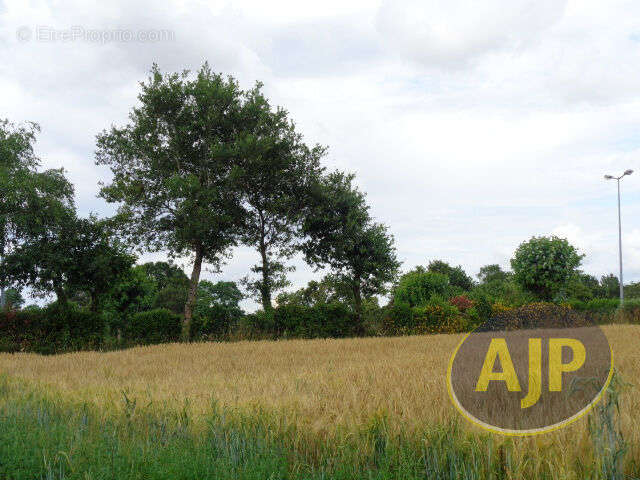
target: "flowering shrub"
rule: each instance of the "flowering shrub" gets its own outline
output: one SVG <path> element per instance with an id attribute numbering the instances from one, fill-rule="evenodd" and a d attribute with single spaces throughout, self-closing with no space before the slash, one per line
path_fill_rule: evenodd
<path id="1" fill-rule="evenodd" d="M 494 315 L 513 310 L 511 307 L 505 305 L 500 302 L 495 302 L 492 306 L 492 314 Z"/>
<path id="2" fill-rule="evenodd" d="M 474 306 L 474 302 L 464 295 L 457 295 L 459 296 L 452 297 L 449 301 L 450 304 L 456 307 L 459 311 L 463 313 Z"/>
<path id="3" fill-rule="evenodd" d="M 410 308 L 407 304 L 394 306 L 392 310 L 386 315 L 383 321 L 383 329 L 385 334 L 394 335 L 446 333 L 455 333 L 465 331 L 469 323 L 468 320 L 458 308 L 450 303 L 438 297 L 432 297 L 427 304 L 423 306 Z"/>
<path id="4" fill-rule="evenodd" d="M 576 311 L 569 307 L 552 303 L 544 302 L 536 302 L 519 307 L 505 310 L 494 315 L 491 321 L 494 328 L 509 330 L 528 328 L 542 328 L 540 327 L 552 328 L 566 326 L 574 327 L 582 325 L 589 325 L 593 319 L 591 315 Z"/>

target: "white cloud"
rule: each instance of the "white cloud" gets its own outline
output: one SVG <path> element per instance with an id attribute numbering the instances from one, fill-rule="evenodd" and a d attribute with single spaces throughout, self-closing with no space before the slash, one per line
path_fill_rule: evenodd
<path id="1" fill-rule="evenodd" d="M 512 0 L 507 2 L 500 0 L 489 0 L 478 2 L 467 0 L 451 0 L 444 2 L 436 0 L 384 0 L 377 16 L 378 29 L 388 42 L 402 55 L 427 65 L 440 65 L 454 67 L 462 66 L 488 53 L 507 50 L 512 51 L 528 46 L 562 17 L 567 1 L 553 0 Z"/>
<path id="2" fill-rule="evenodd" d="M 113 123 L 122 124 L 136 101 L 138 85 L 154 61 L 164 70 L 194 69 L 207 59 L 214 69 L 236 76 L 246 88 L 261 79 L 274 103 L 287 107 L 308 142 L 330 145 L 327 165 L 357 172 L 359 185 L 367 192 L 373 213 L 393 231 L 405 269 L 434 258 L 445 258 L 475 274 L 484 263 L 507 265 L 512 251 L 529 236 L 562 232 L 586 253 L 585 270 L 598 275 L 617 270 L 617 223 L 615 185 L 604 181 L 602 175 L 632 168 L 639 171 L 623 181 L 623 218 L 626 279 L 640 281 L 640 168 L 639 161 L 640 85 L 635 78 L 640 68 L 640 5 L 630 1 L 464 1 L 338 2 L 197 2 L 61 2 L 5 0 L 0 12 L 0 99 L 4 114 L 15 121 L 36 120 L 43 126 L 38 149 L 46 166 L 65 166 L 75 184 L 79 211 L 109 214 L 114 209 L 96 197 L 98 180 L 109 178 L 109 171 L 92 165 L 96 134 Z M 15 31 L 23 25 L 33 30 L 40 24 L 63 30 L 78 25 L 88 29 L 170 30 L 176 35 L 172 41 L 148 42 L 18 42 Z M 253 252 L 241 247 L 220 274 L 205 273 L 210 278 L 240 279 L 257 260 Z M 299 259 L 293 260 L 298 269 L 291 277 L 297 287 L 317 275 Z"/>

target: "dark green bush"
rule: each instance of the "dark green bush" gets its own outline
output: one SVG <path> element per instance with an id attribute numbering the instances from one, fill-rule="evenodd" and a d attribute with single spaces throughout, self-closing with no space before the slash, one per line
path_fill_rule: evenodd
<path id="1" fill-rule="evenodd" d="M 179 340 L 181 331 L 181 316 L 177 315 L 166 309 L 156 309 L 134 314 L 123 332 L 126 340 L 133 343 L 157 343 L 174 342 Z"/>
<path id="2" fill-rule="evenodd" d="M 469 314 L 478 315 L 474 309 L 468 309 L 466 314 L 461 313 L 457 308 L 435 294 L 425 305 L 412 307 L 407 304 L 396 304 L 389 311 L 384 320 L 384 334 L 393 335 L 439 333 L 453 333 L 464 331 L 470 323 Z"/>
<path id="3" fill-rule="evenodd" d="M 448 333 L 454 333 L 460 329 L 462 324 L 455 320 L 462 317 L 458 309 L 453 305 L 441 298 L 434 295 L 426 305 L 412 308 L 413 316 L 414 329 L 416 329 L 416 333 L 433 333 L 437 332 Z"/>
<path id="4" fill-rule="evenodd" d="M 640 298 L 634 298 L 625 300 L 622 309 L 622 313 L 621 318 L 616 319 L 622 322 L 636 324 L 640 324 Z"/>
<path id="5" fill-rule="evenodd" d="M 279 306 L 273 311 L 273 333 L 279 336 L 290 337 L 316 338 L 321 337 L 343 337 L 355 335 L 355 324 L 352 312 L 345 304 L 337 303 L 320 303 L 310 307 L 298 304 L 290 304 Z"/>
<path id="6" fill-rule="evenodd" d="M 104 320 L 100 314 L 81 309 L 73 304 L 63 307 L 53 304 L 43 309 L 32 309 L 17 311 L 0 312 L 0 350 L 9 352 L 22 351 L 31 351 L 39 353 L 48 354 L 79 350 L 97 349 L 101 347 L 105 329 Z"/>
<path id="7" fill-rule="evenodd" d="M 356 326 L 354 316 L 350 309 L 345 304 L 334 302 L 336 303 L 322 303 L 318 304 L 311 309 L 314 319 L 308 327 L 307 334 L 312 337 L 344 337 L 356 335 Z"/>
<path id="8" fill-rule="evenodd" d="M 383 321 L 384 328 L 384 332 L 388 334 L 396 334 L 405 331 L 409 331 L 414 327 L 413 318 L 413 313 L 411 308 L 408 303 L 400 303 L 392 305 Z"/>
<path id="9" fill-rule="evenodd" d="M 439 273 L 415 271 L 403 275 L 394 291 L 394 302 L 397 304 L 407 304 L 413 307 L 426 305 L 433 295 L 450 296 L 451 290 L 448 277 Z"/>
<path id="10" fill-rule="evenodd" d="M 276 332 L 274 321 L 274 316 L 272 312 L 267 312 L 260 310 L 254 313 L 248 314 L 244 317 L 244 323 L 248 328 L 254 332 L 263 332 L 272 335 Z"/>
<path id="11" fill-rule="evenodd" d="M 565 303 L 575 310 L 595 313 L 604 314 L 613 314 L 618 308 L 620 303 L 619 299 L 613 298 L 598 298 L 585 301 L 574 299 L 569 300 Z"/>
<path id="12" fill-rule="evenodd" d="M 233 315 L 227 307 L 220 305 L 213 305 L 203 309 L 198 309 L 195 314 L 193 321 L 192 331 L 195 338 L 208 338 L 212 337 L 219 338 L 229 334 L 230 330 L 237 325 L 240 315 Z"/>

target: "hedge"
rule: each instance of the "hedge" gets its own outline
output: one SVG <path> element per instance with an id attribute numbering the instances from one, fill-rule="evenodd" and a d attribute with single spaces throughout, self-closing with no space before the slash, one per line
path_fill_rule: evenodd
<path id="1" fill-rule="evenodd" d="M 0 312 L 0 351 L 11 352 L 28 351 L 47 354 L 80 350 L 92 350 L 99 349 L 102 345 L 105 332 L 105 325 L 102 318 L 99 314 L 81 309 L 73 305 L 63 309 L 55 304 L 43 309 L 35 309 Z"/>
<path id="2" fill-rule="evenodd" d="M 129 322 L 125 327 L 123 334 L 125 339 L 130 342 L 147 344 L 171 342 L 175 342 L 180 339 L 181 329 L 181 316 L 174 313 L 167 309 L 160 308 L 134 314 Z"/>

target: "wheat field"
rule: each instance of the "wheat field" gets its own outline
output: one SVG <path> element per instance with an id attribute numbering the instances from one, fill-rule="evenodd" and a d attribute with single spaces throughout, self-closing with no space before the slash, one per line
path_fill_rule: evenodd
<path id="1" fill-rule="evenodd" d="M 461 338 L 458 334 L 384 338 L 268 341 L 224 343 L 166 344 L 105 353 L 83 352 L 52 356 L 29 354 L 0 354 L 0 374 L 52 393 L 58 398 L 89 403 L 104 411 L 122 408 L 124 396 L 156 409 L 179 408 L 187 403 L 194 419 L 205 417 L 213 405 L 245 414 L 268 411 L 274 414 L 274 428 L 282 428 L 283 422 L 310 438 L 330 439 L 334 443 L 369 424 L 372 419 L 384 415 L 386 427 L 391 434 L 410 436 L 431 425 L 442 425 L 459 420 L 446 392 L 445 377 L 448 358 Z M 589 455 L 589 441 L 585 419 L 557 432 L 531 438 L 511 439 L 515 463 L 525 464 L 535 457 L 542 463 L 552 461 L 558 471 L 571 472 L 576 459 Z M 640 326 L 614 325 L 603 327 L 614 350 L 615 365 L 623 380 L 633 385 L 640 376 Z M 640 456 L 640 398 L 632 385 L 621 397 L 621 428 L 628 446 L 626 462 L 637 462 Z M 484 435 L 478 428 L 461 421 L 462 427 L 472 435 Z M 496 436 L 497 443 L 508 440 Z M 561 478 L 572 478 L 570 473 Z"/>

